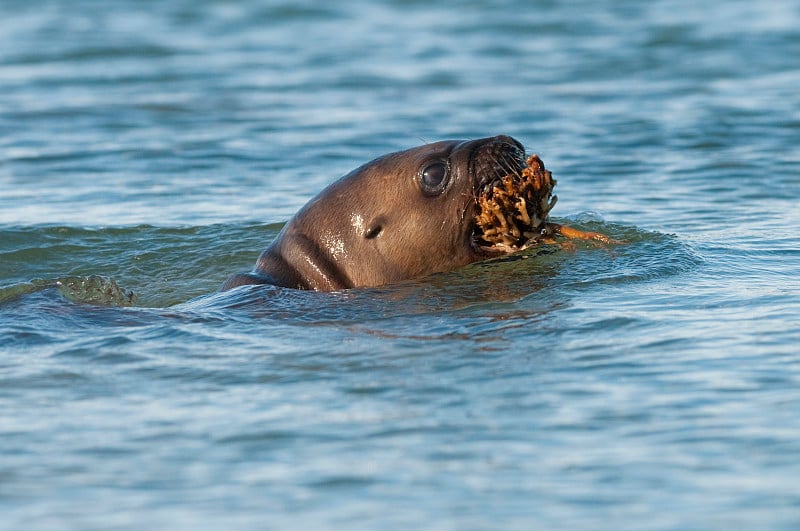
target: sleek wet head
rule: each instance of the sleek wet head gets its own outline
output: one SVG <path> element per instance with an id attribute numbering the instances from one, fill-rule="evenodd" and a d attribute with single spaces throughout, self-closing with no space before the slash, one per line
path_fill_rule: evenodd
<path id="1" fill-rule="evenodd" d="M 358 168 L 326 188 L 302 208 L 287 224 L 272 244 L 261 253 L 253 273 L 233 276 L 222 286 L 222 290 L 245 284 L 272 284 L 296 288 L 329 291 L 357 287 L 375 286 L 454 269 L 491 256 L 486 249 L 477 248 L 473 240 L 476 189 L 485 181 L 500 172 L 518 172 L 524 163 L 524 147 L 508 135 L 471 141 L 455 140 L 438 142 L 383 156 Z"/>

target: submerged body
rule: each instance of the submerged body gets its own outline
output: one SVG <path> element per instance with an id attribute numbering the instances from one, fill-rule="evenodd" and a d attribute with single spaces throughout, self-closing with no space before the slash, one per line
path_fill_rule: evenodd
<path id="1" fill-rule="evenodd" d="M 277 237 L 261 254 L 252 273 L 234 275 L 222 285 L 223 290 L 246 284 L 271 284 L 301 289 L 324 291 L 376 286 L 455 269 L 477 261 L 519 250 L 539 234 L 547 236 L 559 226 L 546 224 L 547 215 L 555 200 L 551 195 L 554 182 L 537 157 L 537 185 L 528 189 L 530 207 L 515 210 L 513 225 L 524 225 L 510 246 L 508 236 L 493 239 L 486 235 L 505 233 L 486 226 L 484 205 L 488 196 L 506 179 L 506 194 L 514 193 L 508 177 L 525 175 L 525 151 L 520 143 L 507 135 L 470 141 L 455 140 L 438 142 L 386 155 L 363 165 L 326 188 L 302 208 L 286 225 Z M 512 218 L 511 214 L 492 217 L 503 223 Z M 537 197 L 530 201 L 535 187 Z"/>

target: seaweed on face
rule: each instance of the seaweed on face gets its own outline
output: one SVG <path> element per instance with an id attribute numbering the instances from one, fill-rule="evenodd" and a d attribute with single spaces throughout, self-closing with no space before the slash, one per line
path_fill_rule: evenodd
<path id="1" fill-rule="evenodd" d="M 526 165 L 520 172 L 507 174 L 485 185 L 477 198 L 477 214 L 475 220 L 476 229 L 474 237 L 476 245 L 480 247 L 511 252 L 522 249 L 529 244 L 537 242 L 542 235 L 549 234 L 547 220 L 550 211 L 556 203 L 557 197 L 552 192 L 556 182 L 539 157 L 534 154 L 527 158 Z"/>

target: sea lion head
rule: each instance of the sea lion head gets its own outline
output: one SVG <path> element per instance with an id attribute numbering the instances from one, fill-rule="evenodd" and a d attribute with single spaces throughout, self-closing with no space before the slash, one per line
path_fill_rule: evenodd
<path id="1" fill-rule="evenodd" d="M 475 227 L 476 190 L 501 175 L 518 172 L 526 164 L 523 145 L 507 135 L 482 139 L 442 141 L 382 156 L 354 170 L 326 188 L 309 202 L 289 221 L 276 239 L 259 257 L 256 267 L 256 276 L 270 283 L 297 288 L 327 291 L 356 287 L 376 286 L 450 270 L 492 256 L 492 251 L 476 245 L 473 236 Z M 228 287 L 246 282 L 229 282 Z"/>

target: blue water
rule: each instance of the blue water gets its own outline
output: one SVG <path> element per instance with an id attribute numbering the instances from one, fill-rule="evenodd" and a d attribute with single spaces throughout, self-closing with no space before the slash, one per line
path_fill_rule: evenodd
<path id="1" fill-rule="evenodd" d="M 608 2 L 359 1 L 344 3 L 170 0 L 0 2 L 0 529 L 796 529 L 800 523 L 800 6 L 793 0 Z M 540 250 L 392 286 L 321 294 L 264 286 L 214 293 L 228 274 L 249 269 L 286 220 L 323 186 L 377 155 L 445 138 L 476 138 L 510 134 L 539 154 L 558 180 L 555 219 L 626 241 L 620 246 Z"/>

